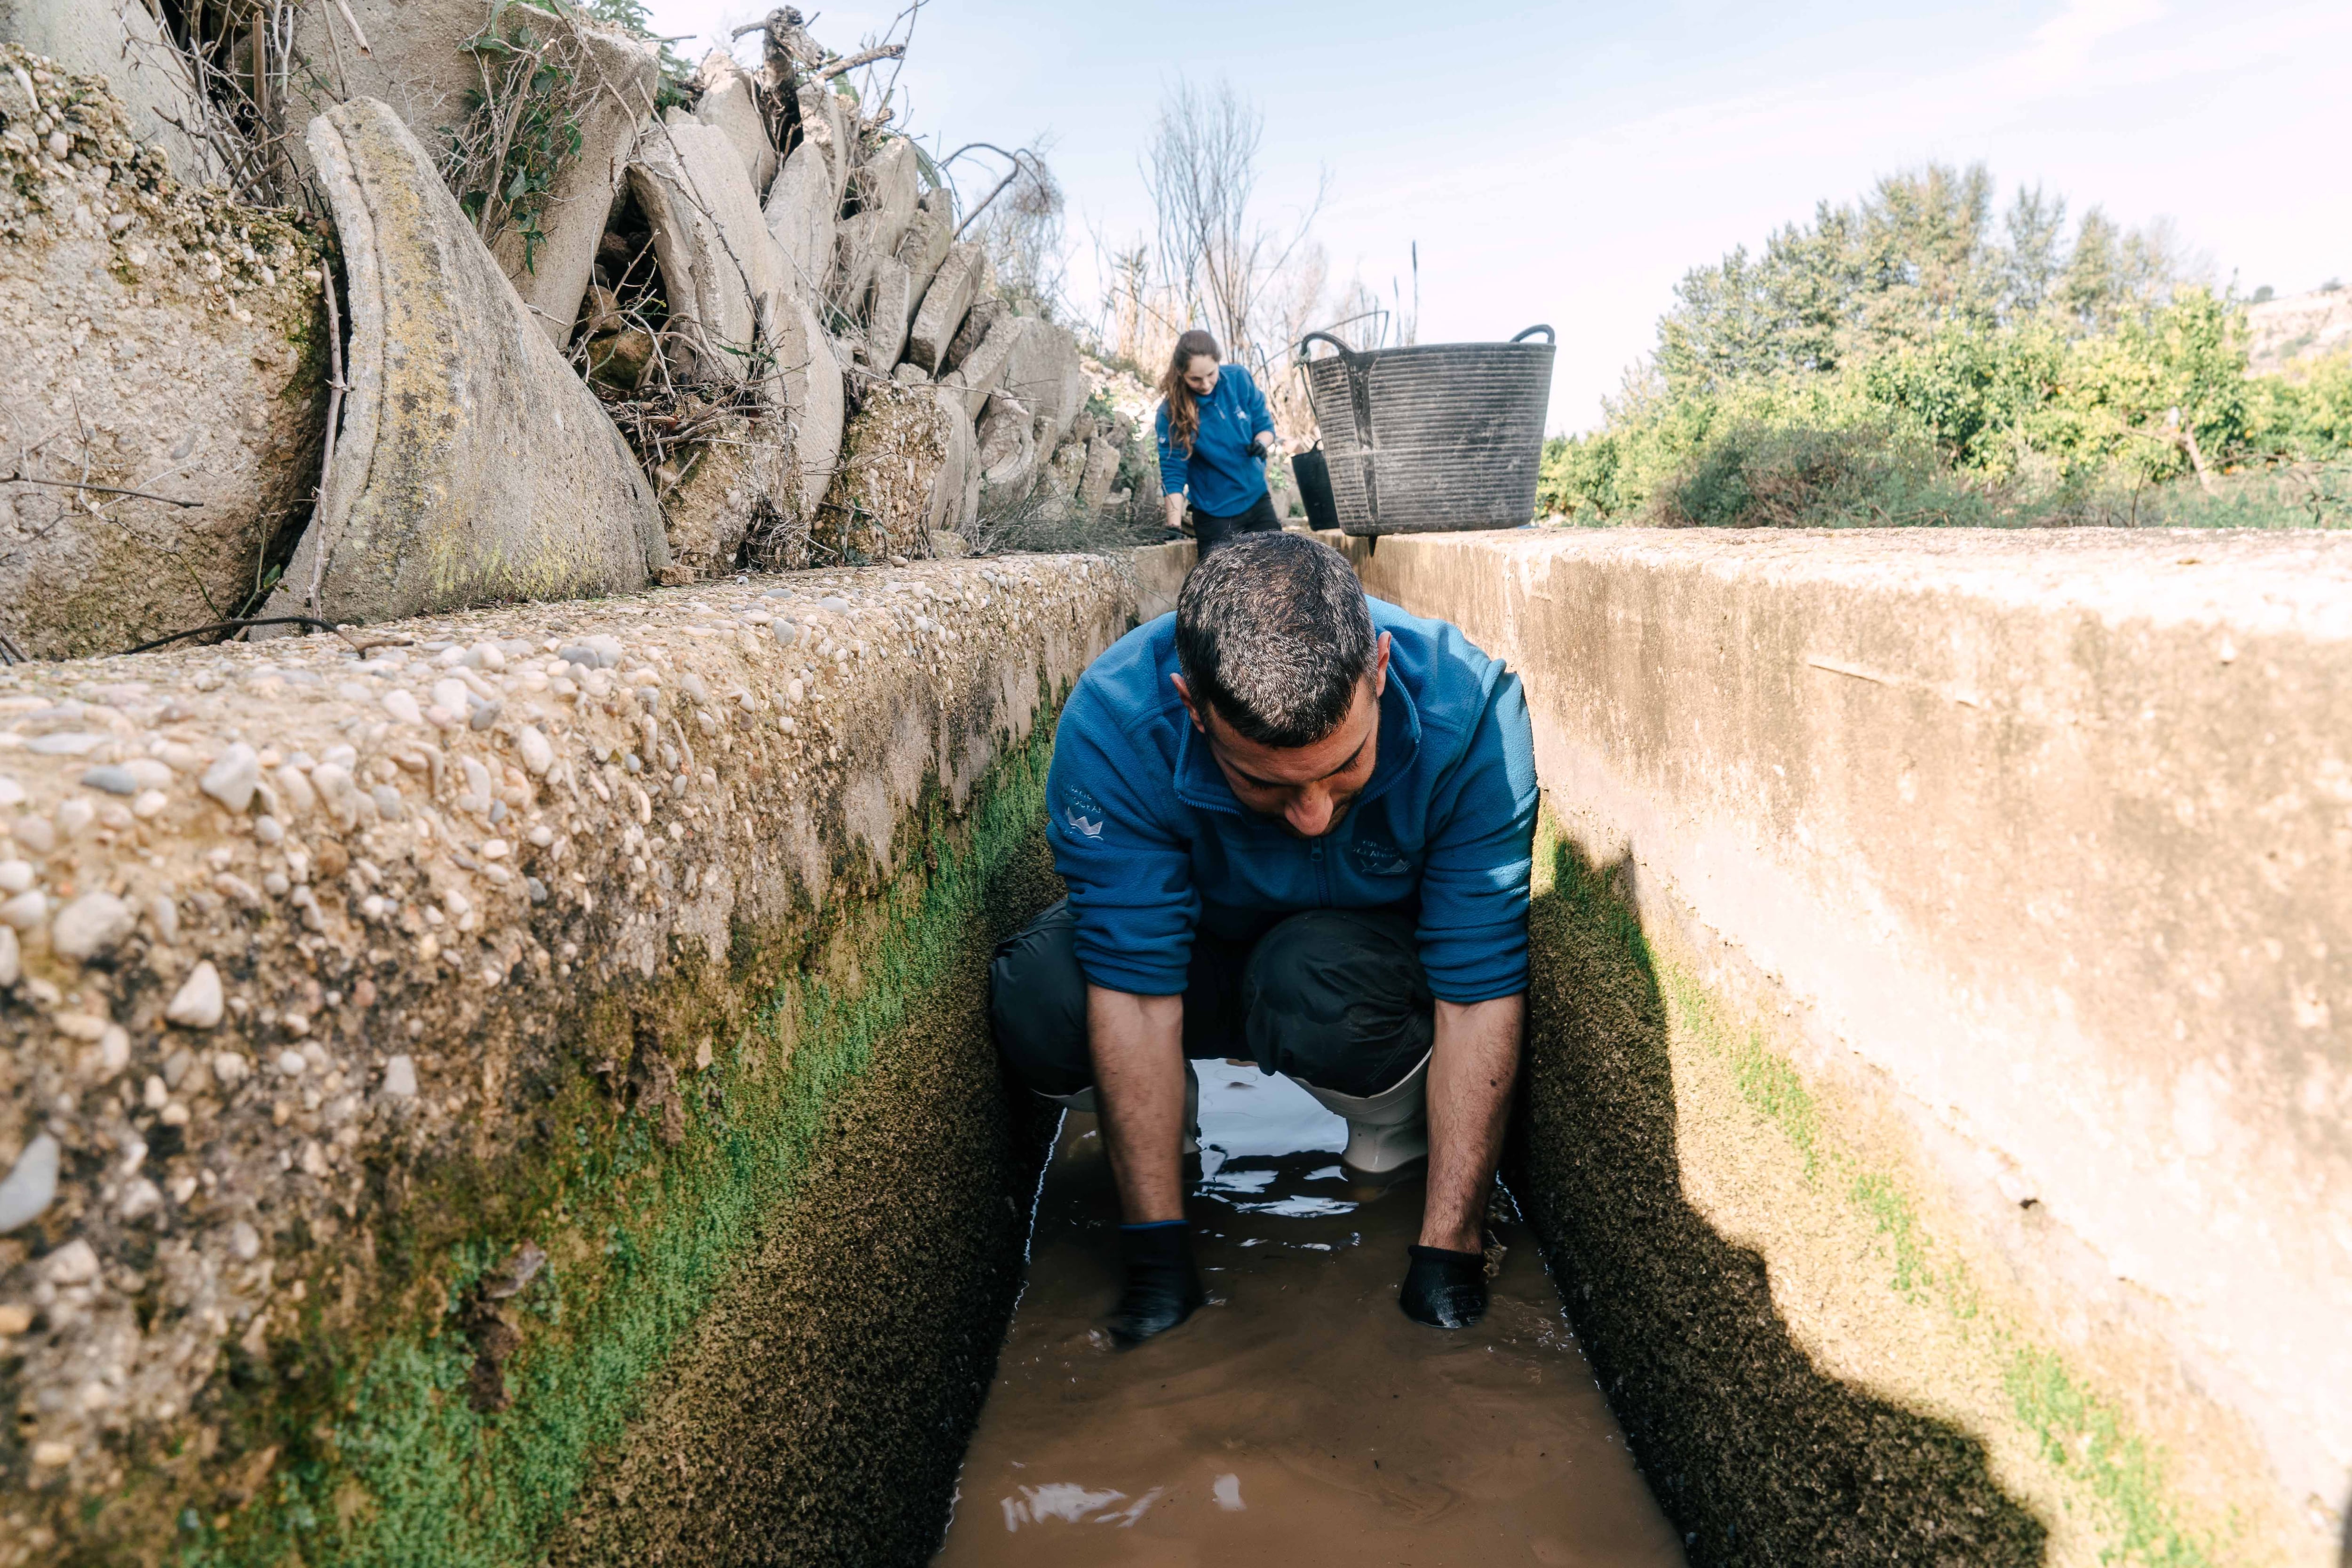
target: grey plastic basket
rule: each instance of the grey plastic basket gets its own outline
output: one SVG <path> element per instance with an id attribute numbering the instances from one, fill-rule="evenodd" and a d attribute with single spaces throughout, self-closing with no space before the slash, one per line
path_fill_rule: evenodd
<path id="1" fill-rule="evenodd" d="M 1357 351 L 1325 332 L 1309 333 L 1297 344 L 1328 467 L 1330 488 L 1341 529 L 1355 535 L 1513 527 L 1531 521 L 1555 349 L 1552 329 L 1535 325 L 1507 342 L 1458 343 Z M 1307 345 L 1319 340 L 1339 351 L 1329 358 L 1306 359 Z M 1541 343 L 1524 342 L 1540 332 Z"/>

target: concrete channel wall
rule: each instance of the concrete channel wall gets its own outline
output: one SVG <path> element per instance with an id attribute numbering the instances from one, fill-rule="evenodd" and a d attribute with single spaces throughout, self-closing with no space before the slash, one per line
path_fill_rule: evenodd
<path id="1" fill-rule="evenodd" d="M 1458 624 L 1524 677 L 1550 813 L 1539 863 L 1530 1100 L 1513 1164 L 1518 1193 L 1546 1232 L 1573 1317 L 1695 1563 L 2337 1564 L 2352 1454 L 2352 541 L 2309 534 L 1525 531 L 1344 542 L 1371 593 Z"/>
<path id="2" fill-rule="evenodd" d="M 1038 805 L 1057 702 L 1086 664 L 1134 620 L 1134 569 L 1102 559 L 1038 556 L 721 582 L 627 598 L 468 612 L 332 636 L 0 670 L 0 1563 L 588 1563 L 707 1557 L 806 1562 L 918 1562 L 930 1552 L 1009 1311 L 1045 1125 L 996 1073 L 981 996 L 990 943 L 1053 895 Z"/>

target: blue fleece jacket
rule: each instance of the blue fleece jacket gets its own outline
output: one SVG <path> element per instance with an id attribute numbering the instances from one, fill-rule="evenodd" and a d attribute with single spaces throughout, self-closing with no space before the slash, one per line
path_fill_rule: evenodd
<path id="1" fill-rule="evenodd" d="M 1238 364 L 1222 365 L 1216 389 L 1208 398 L 1198 400 L 1200 429 L 1189 457 L 1171 447 L 1169 409 L 1164 399 L 1156 414 L 1162 489 L 1168 494 L 1189 493 L 1192 506 L 1216 518 L 1239 516 L 1269 491 L 1263 464 L 1249 450 L 1257 435 L 1274 430 L 1266 402 L 1247 371 Z"/>
<path id="2" fill-rule="evenodd" d="M 1538 796 L 1529 722 L 1518 679 L 1445 622 L 1421 619 L 1372 599 L 1373 626 L 1392 637 L 1374 772 L 1366 788 L 1329 834 L 1307 841 L 1246 810 L 1233 794 L 1168 678 L 1178 671 L 1171 614 L 1132 631 L 1087 668 L 1062 711 L 1048 782 L 1048 838 L 1076 914 L 1077 958 L 1089 981 L 1110 989 L 1152 996 L 1183 992 L 1194 929 L 1252 941 L 1284 914 L 1314 908 L 1399 908 L 1416 916 L 1420 951 L 1435 996 L 1461 1004 L 1513 994 L 1525 989 L 1531 840 Z"/>

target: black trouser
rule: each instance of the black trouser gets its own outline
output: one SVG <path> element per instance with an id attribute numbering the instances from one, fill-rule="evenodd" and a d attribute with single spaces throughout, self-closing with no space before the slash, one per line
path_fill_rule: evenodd
<path id="1" fill-rule="evenodd" d="M 1414 921 L 1391 910 L 1318 910 L 1285 917 L 1252 943 L 1227 941 L 1196 932 L 1184 995 L 1182 1045 L 1188 1058 L 1248 1055 L 1267 1073 L 1282 1073 L 1338 1094 L 1365 1098 L 1396 1085 L 1428 1055 L 1433 1037 L 1433 1001 L 1417 951 Z M 991 1013 L 996 1041 L 1014 1074 L 1031 1089 L 1047 1095 L 1071 1095 L 1090 1086 L 1095 1076 L 1087 1041 L 1086 981 L 1075 952 L 1076 916 L 1064 900 L 997 947 L 991 973 Z"/>
<path id="2" fill-rule="evenodd" d="M 1217 546 L 1240 534 L 1281 531 L 1281 522 L 1274 509 L 1270 493 L 1262 493 L 1253 506 L 1244 512 L 1232 516 L 1216 516 L 1193 507 L 1192 516 L 1200 554 L 1203 556 Z"/>

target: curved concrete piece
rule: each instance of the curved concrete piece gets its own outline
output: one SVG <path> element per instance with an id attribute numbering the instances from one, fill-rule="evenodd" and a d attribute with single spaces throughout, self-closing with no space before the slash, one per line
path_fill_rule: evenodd
<path id="1" fill-rule="evenodd" d="M 782 255 L 786 288 L 794 294 L 806 300 L 822 300 L 826 296 L 835 259 L 835 202 L 823 152 L 804 142 L 786 158 L 763 206 L 763 219 Z"/>
<path id="2" fill-rule="evenodd" d="M 0 117 L 14 128 L 47 112 L 69 128 L 69 161 L 0 142 L 0 439 L 16 482 L 0 482 L 0 630 L 28 658 L 68 658 L 110 652 L 238 614 L 259 588 L 268 549 L 308 518 L 322 431 L 325 369 L 320 240 L 277 216 L 233 205 L 173 180 L 97 77 L 68 76 L 42 58 L 0 44 Z"/>
<path id="3" fill-rule="evenodd" d="M 351 295 L 350 391 L 317 521 L 305 535 L 270 607 L 364 623 L 490 600 L 633 590 L 667 561 L 655 493 L 597 399 L 538 330 L 488 251 L 481 247 L 415 136 L 386 104 L 362 99 L 314 120 L 308 141 L 341 236 Z M 310 577 L 323 550 L 318 609 L 308 610 Z"/>
<path id="4" fill-rule="evenodd" d="M 693 110 L 696 120 L 723 131 L 742 159 L 756 198 L 764 198 L 778 170 L 779 161 L 756 100 L 751 78 L 726 51 L 715 49 L 706 55 L 697 73 L 702 94 Z"/>
<path id="5" fill-rule="evenodd" d="M 1004 314 L 998 317 L 976 347 L 945 377 L 942 384 L 961 396 L 969 416 L 979 420 L 990 400 L 1004 384 L 1006 374 L 1025 336 L 1035 323 L 1034 319 Z"/>
<path id="6" fill-rule="evenodd" d="M 881 383 L 866 389 L 862 409 L 845 426 L 839 474 L 827 496 L 820 534 L 876 561 L 892 554 L 929 555 L 929 533 L 934 530 L 957 528 L 970 520 L 963 515 L 975 452 L 971 430 L 955 401 L 930 385 Z"/>
<path id="7" fill-rule="evenodd" d="M 1810 1560 L 1809 1534 L 1883 1511 L 1875 1498 L 1836 1494 L 1834 1517 L 1752 1501 L 1799 1499 L 1843 1459 L 1771 1425 L 1789 1375 L 1813 1382 L 1807 1419 L 1866 1396 L 1952 1422 L 2051 1533 L 2032 1562 L 2192 1561 L 2322 1568 L 2341 1550 L 2352 1447 L 2352 540 L 2337 534 L 2206 530 L 1541 531 L 1343 542 L 1370 593 L 1457 625 L 1526 682 L 1539 777 L 1563 835 L 1553 909 L 1580 933 L 1558 952 L 1563 987 L 1534 1011 L 1531 1168 L 1515 1186 L 1591 1288 L 1571 1308 L 1651 1475 L 1691 1474 L 1685 1528 L 1758 1554 Z M 1613 942 L 1629 994 L 1586 1001 L 1594 956 Z M 1866 1404 L 1854 1453 L 1896 1449 Z M 1853 1561 L 1902 1560 L 1884 1537 Z M 1897 1520 L 1937 1500 L 1888 1497 Z"/>
<path id="8" fill-rule="evenodd" d="M 914 217 L 895 248 L 895 257 L 908 271 L 911 282 L 910 298 L 919 307 L 954 243 L 953 196 L 943 187 L 924 192 L 918 199 Z"/>
<path id="9" fill-rule="evenodd" d="M 667 469 L 656 474 L 670 561 L 660 575 L 665 583 L 678 584 L 713 577 L 732 570 L 745 536 L 760 527 L 767 512 L 792 494 L 791 441 L 783 408 L 765 404 L 755 411 L 735 414 L 681 458 L 674 474 Z"/>
<path id="10" fill-rule="evenodd" d="M 194 87 L 180 57 L 166 43 L 154 16 L 141 0 L 0 0 L 0 45 L 15 45 L 50 62 L 54 69 L 102 79 L 119 106 L 130 135 L 163 153 L 173 174 L 193 190 L 218 178 L 218 159 L 181 128 L 198 124 Z"/>
<path id="11" fill-rule="evenodd" d="M 662 123 L 647 128 L 628 173 L 632 190 L 650 224 L 670 310 L 670 333 L 690 376 L 740 384 L 748 374 L 762 301 L 785 289 L 788 275 L 783 256 L 767 226 L 735 146 L 724 131 L 674 110 Z"/>
<path id="12" fill-rule="evenodd" d="M 803 296 L 785 296 L 772 310 L 766 336 L 773 361 L 778 395 L 791 427 L 790 495 L 775 497 L 777 505 L 803 521 L 813 519 L 835 474 L 843 441 L 845 409 L 844 377 L 834 342 L 818 320 L 814 305 Z"/>
<path id="13" fill-rule="evenodd" d="M 1087 397 L 1087 384 L 1075 335 L 1060 324 L 1034 317 L 1014 341 L 1000 383 L 1004 391 L 1025 405 L 1043 424 L 1036 442 L 1041 452 L 1049 453 L 1058 447 Z"/>
<path id="14" fill-rule="evenodd" d="M 846 199 L 856 203 L 858 211 L 840 222 L 837 236 L 838 299 L 854 315 L 861 311 L 880 262 L 893 257 L 916 216 L 920 195 L 919 166 L 913 144 L 902 137 L 889 137 L 852 169 Z"/>
<path id="15" fill-rule="evenodd" d="M 961 243 L 950 248 L 925 292 L 908 336 L 908 359 L 936 374 L 946 369 L 947 352 L 971 308 L 985 264 L 985 254 L 977 244 Z"/>
<path id="16" fill-rule="evenodd" d="M 528 4 L 474 0 L 314 0 L 294 11 L 296 69 L 288 89 L 297 116 L 314 116 L 337 104 L 366 97 L 384 101 L 437 157 L 467 119 L 482 82 L 480 61 L 458 45 L 486 30 L 495 14 L 501 28 L 555 42 L 554 60 L 575 77 L 568 94 L 571 121 L 581 135 L 580 151 L 555 168 L 549 204 L 536 220 L 544 237 L 529 248 L 513 229 L 495 236 L 491 252 L 547 338 L 560 347 L 568 345 L 593 274 L 594 254 L 640 128 L 650 118 L 659 77 L 658 46 L 569 13 L 563 17 Z M 370 49 L 362 55 L 343 8 L 364 34 Z"/>

